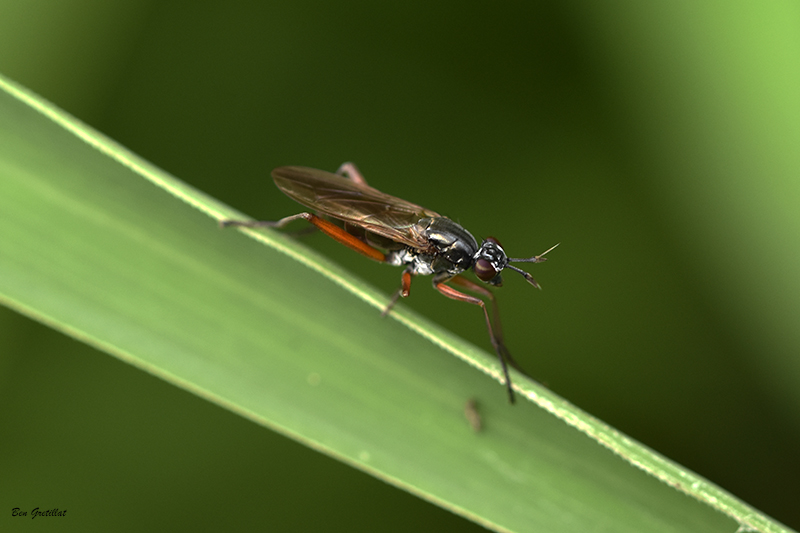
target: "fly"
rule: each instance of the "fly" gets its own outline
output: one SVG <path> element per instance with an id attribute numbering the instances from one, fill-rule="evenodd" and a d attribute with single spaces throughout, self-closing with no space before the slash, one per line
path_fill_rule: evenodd
<path id="1" fill-rule="evenodd" d="M 265 227 L 282 228 L 294 220 L 304 219 L 335 240 L 371 259 L 404 268 L 401 278 L 401 285 L 382 314 L 387 314 L 399 298 L 409 296 L 412 277 L 418 275 L 431 275 L 434 288 L 450 299 L 480 306 L 483 310 L 491 342 L 499 358 L 504 375 L 510 402 L 515 400 L 508 369 L 509 365 L 524 373 L 511 356 L 503 342 L 496 299 L 490 290 L 460 275 L 471 268 L 479 280 L 495 287 L 502 285 L 501 273 L 505 268 L 518 272 L 534 287 L 541 288 L 531 275 L 509 263 L 541 263 L 554 246 L 539 255 L 528 258 L 508 258 L 499 241 L 489 236 L 479 245 L 471 233 L 450 219 L 430 210 L 379 191 L 369 186 L 354 164 L 345 162 L 335 174 L 311 168 L 294 166 L 279 167 L 272 171 L 272 176 L 278 188 L 289 197 L 318 214 L 303 212 L 274 221 L 245 221 L 225 220 L 220 223 L 224 226 Z M 491 318 L 484 300 L 476 295 L 488 298 L 492 307 Z M 453 286 L 474 294 L 466 294 Z"/>

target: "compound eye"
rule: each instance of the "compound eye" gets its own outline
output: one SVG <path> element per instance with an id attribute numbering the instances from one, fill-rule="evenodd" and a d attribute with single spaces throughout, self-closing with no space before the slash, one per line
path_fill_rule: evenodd
<path id="1" fill-rule="evenodd" d="M 491 262 L 485 259 L 481 258 L 476 261 L 474 268 L 474 271 L 476 275 L 481 281 L 485 282 L 489 282 L 497 276 L 498 272 L 494 267 Z"/>
<path id="2" fill-rule="evenodd" d="M 486 241 L 491 242 L 501 247 L 502 249 L 502 246 L 500 242 L 495 238 L 490 236 L 485 239 Z"/>

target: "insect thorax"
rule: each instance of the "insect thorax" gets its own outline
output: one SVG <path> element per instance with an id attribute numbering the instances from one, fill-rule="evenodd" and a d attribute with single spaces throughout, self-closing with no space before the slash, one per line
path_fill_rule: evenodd
<path id="1" fill-rule="evenodd" d="M 469 232 L 455 222 L 443 217 L 421 219 L 417 226 L 420 232 L 428 240 L 428 246 L 424 251 L 411 248 L 391 251 L 387 255 L 387 263 L 398 266 L 406 265 L 412 275 L 427 275 L 446 272 L 452 275 L 458 274 L 473 266 L 474 256 L 478 248 L 477 242 Z"/>
<path id="2" fill-rule="evenodd" d="M 427 254 L 424 254 L 412 249 L 406 248 L 391 251 L 387 254 L 386 263 L 396 266 L 407 266 L 412 275 L 430 275 L 434 273 L 433 265 L 435 257 Z"/>

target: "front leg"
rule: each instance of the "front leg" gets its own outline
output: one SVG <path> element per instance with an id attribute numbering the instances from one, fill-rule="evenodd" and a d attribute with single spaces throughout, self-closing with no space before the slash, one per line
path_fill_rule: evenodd
<path id="1" fill-rule="evenodd" d="M 493 292 L 485 287 L 478 284 L 461 275 L 457 275 L 449 280 L 451 284 L 458 285 L 468 291 L 479 294 L 487 298 L 491 302 L 493 321 L 493 327 L 496 338 L 503 351 L 505 358 L 511 366 L 524 374 L 527 374 L 512 357 L 510 353 L 505 346 L 497 301 Z"/>
<path id="2" fill-rule="evenodd" d="M 510 376 L 508 370 L 508 364 L 513 364 L 509 353 L 502 342 L 495 334 L 489 314 L 484 301 L 480 298 L 463 293 L 445 284 L 449 281 L 471 288 L 468 281 L 464 284 L 463 279 L 455 280 L 461 276 L 449 277 L 446 275 L 436 275 L 433 280 L 434 287 L 442 294 L 451 299 L 480 306 L 483 310 L 487 326 L 491 341 L 500 361 L 504 375 L 510 403 L 515 403 L 515 399 Z"/>

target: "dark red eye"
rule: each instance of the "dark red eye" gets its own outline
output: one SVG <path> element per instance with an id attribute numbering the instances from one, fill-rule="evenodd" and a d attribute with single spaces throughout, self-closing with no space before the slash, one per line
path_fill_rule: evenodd
<path id="1" fill-rule="evenodd" d="M 495 238 L 490 236 L 486 238 L 486 241 L 492 242 L 502 248 L 502 246 L 500 242 Z"/>
<path id="2" fill-rule="evenodd" d="M 494 267 L 488 260 L 482 258 L 477 260 L 474 266 L 474 271 L 476 275 L 481 281 L 488 282 L 492 280 L 498 273 L 498 272 Z"/>

